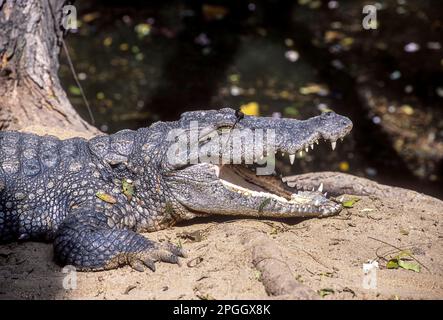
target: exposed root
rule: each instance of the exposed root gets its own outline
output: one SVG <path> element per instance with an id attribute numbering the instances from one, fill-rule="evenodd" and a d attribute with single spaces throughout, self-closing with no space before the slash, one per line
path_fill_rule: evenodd
<path id="1" fill-rule="evenodd" d="M 261 274 L 261 280 L 268 295 L 286 299 L 318 299 L 316 292 L 295 280 L 289 267 L 285 261 L 277 244 L 267 236 L 260 232 L 244 234 L 241 242 L 250 249 L 252 254 L 252 262 L 254 266 Z"/>

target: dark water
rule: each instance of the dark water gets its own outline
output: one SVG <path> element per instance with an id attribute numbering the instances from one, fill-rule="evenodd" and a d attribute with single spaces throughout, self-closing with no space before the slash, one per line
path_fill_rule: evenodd
<path id="1" fill-rule="evenodd" d="M 363 1 L 197 1 L 133 2 L 115 1 L 76 1 L 80 22 L 78 32 L 69 34 L 67 41 L 71 56 L 93 112 L 96 124 L 103 131 L 114 132 L 124 128 L 138 128 L 159 120 L 174 120 L 184 111 L 248 105 L 250 111 L 258 110 L 261 116 L 277 112 L 286 117 L 305 118 L 329 109 L 350 117 L 354 123 L 353 134 L 333 152 L 326 146 L 322 146 L 292 167 L 286 164 L 279 166 L 284 174 L 320 170 L 340 170 L 395 185 L 407 187 L 442 197 L 443 155 L 442 79 L 443 59 L 440 37 L 442 21 L 437 8 L 439 1 L 379 1 L 382 6 L 378 12 L 378 30 L 363 30 L 361 26 Z M 90 118 L 63 55 L 60 74 L 72 102 L 83 117 Z M 367 91 L 373 92 L 373 99 L 364 98 Z"/>

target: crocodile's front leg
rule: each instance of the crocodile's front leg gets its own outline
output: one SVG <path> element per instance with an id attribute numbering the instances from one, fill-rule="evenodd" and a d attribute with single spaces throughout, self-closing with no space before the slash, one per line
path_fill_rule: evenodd
<path id="1" fill-rule="evenodd" d="M 88 208 L 78 209 L 66 218 L 57 230 L 54 241 L 54 257 L 57 262 L 62 265 L 72 265 L 79 270 L 100 270 L 111 269 L 125 265 L 129 265 L 138 271 L 144 271 L 144 265 L 155 271 L 155 262 L 159 261 L 180 264 L 179 257 L 184 257 L 185 253 L 182 249 L 169 243 L 165 244 L 160 244 L 149 240 L 137 233 L 130 230 L 124 229 L 111 228 L 107 223 L 107 218 L 104 214 Z"/>

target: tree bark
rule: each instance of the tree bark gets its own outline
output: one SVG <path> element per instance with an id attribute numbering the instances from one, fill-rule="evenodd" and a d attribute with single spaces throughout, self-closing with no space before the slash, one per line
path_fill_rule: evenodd
<path id="1" fill-rule="evenodd" d="M 63 7 L 69 1 L 61 0 L 0 0 L 0 130 L 12 130 L 35 131 L 36 126 L 47 128 L 78 132 L 83 136 L 92 136 L 99 133 L 98 129 L 90 125 L 79 116 L 70 103 L 61 85 L 57 74 L 59 66 L 58 57 L 62 43 L 64 31 L 62 26 L 63 16 Z"/>

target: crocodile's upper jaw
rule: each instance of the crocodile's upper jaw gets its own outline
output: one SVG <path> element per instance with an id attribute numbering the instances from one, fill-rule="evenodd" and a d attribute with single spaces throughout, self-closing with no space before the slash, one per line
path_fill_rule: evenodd
<path id="1" fill-rule="evenodd" d="M 243 215 L 275 217 L 328 216 L 340 212 L 342 205 L 322 194 L 322 185 L 317 190 L 307 191 L 295 191 L 284 185 L 280 179 L 274 176 L 260 176 L 249 170 L 244 164 L 232 165 L 219 165 L 207 163 L 199 163 L 176 168 L 167 178 L 167 183 L 177 200 L 190 212 L 197 214 Z M 242 128 L 275 128 L 277 133 L 277 140 L 275 152 L 289 154 L 289 162 L 293 162 L 296 154 L 311 149 L 322 140 L 327 141 L 335 149 L 337 141 L 345 137 L 351 131 L 352 123 L 348 118 L 333 114 L 325 114 L 303 121 L 288 119 L 275 119 L 275 123 L 269 118 L 262 118 L 246 117 L 242 124 Z"/>

